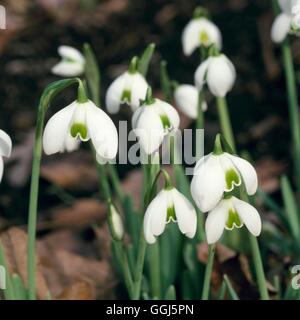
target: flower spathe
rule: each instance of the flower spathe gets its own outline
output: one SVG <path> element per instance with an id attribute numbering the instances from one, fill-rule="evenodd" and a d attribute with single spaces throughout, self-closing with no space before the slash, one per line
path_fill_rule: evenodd
<path id="1" fill-rule="evenodd" d="M 0 182 L 1 182 L 3 175 L 4 168 L 3 157 L 10 157 L 12 147 L 12 143 L 11 139 L 7 133 L 2 130 L 0 130 Z"/>
<path id="2" fill-rule="evenodd" d="M 75 101 L 52 116 L 46 125 L 43 136 L 43 147 L 46 154 L 49 155 L 59 152 L 72 151 L 78 148 L 80 141 L 86 141 L 91 140 L 97 154 L 97 157 L 104 159 L 113 159 L 116 155 L 118 148 L 118 135 L 116 127 L 108 115 L 91 101 L 87 100 L 86 102 Z"/>
<path id="3" fill-rule="evenodd" d="M 235 82 L 236 77 L 236 73 L 235 68 L 231 61 L 223 54 L 218 55 L 209 57 L 204 61 L 200 64 L 195 73 L 195 81 L 196 87 L 200 90 L 202 90 L 204 85 L 207 84 L 210 91 L 214 96 L 220 97 L 224 97 L 232 88 Z"/>
<path id="4" fill-rule="evenodd" d="M 208 244 L 212 244 L 218 241 L 221 237 L 224 229 L 231 230 L 235 227 L 240 228 L 245 224 L 250 233 L 257 237 L 260 234 L 262 225 L 260 216 L 257 210 L 251 205 L 231 195 L 229 198 L 222 199 L 208 214 L 205 224 L 205 228 L 207 240 Z"/>
<path id="5" fill-rule="evenodd" d="M 300 0 L 279 0 L 279 5 L 282 11 L 275 19 L 272 26 L 271 31 L 271 38 L 275 43 L 279 43 L 283 41 L 289 33 L 293 34 L 297 34 L 299 30 L 300 24 Z"/>
<path id="6" fill-rule="evenodd" d="M 74 48 L 69 46 L 61 46 L 58 48 L 58 52 L 62 59 L 62 60 L 51 69 L 52 73 L 63 77 L 74 77 L 79 76 L 84 72 L 85 66 L 85 59 L 81 52 Z"/>
<path id="7" fill-rule="evenodd" d="M 231 192 L 235 186 L 240 186 L 244 182 L 248 194 L 253 195 L 257 191 L 258 181 L 256 172 L 253 166 L 247 161 L 239 157 L 238 157 L 225 152 L 220 154 L 216 154 L 212 153 L 200 159 L 195 166 L 194 173 L 191 184 L 191 193 L 195 202 L 202 212 L 206 212 L 212 210 L 221 200 L 225 192 Z"/>
<path id="8" fill-rule="evenodd" d="M 140 106 L 140 100 L 144 100 L 147 92 L 148 85 L 144 77 L 138 71 L 132 72 L 127 71 L 114 80 L 108 89 L 106 95 L 106 107 L 109 113 L 114 114 L 118 112 L 121 104 L 125 103 L 129 105 L 133 112 Z"/>
<path id="9" fill-rule="evenodd" d="M 198 90 L 195 86 L 187 84 L 183 84 L 178 86 L 177 86 L 174 92 L 174 95 L 175 101 L 179 109 L 186 115 L 192 119 L 197 119 L 198 115 L 198 106 L 199 92 Z M 205 111 L 207 110 L 207 104 L 204 100 L 202 103 L 202 110 Z"/>
<path id="10" fill-rule="evenodd" d="M 187 56 L 191 55 L 195 49 L 201 46 L 208 47 L 213 44 L 218 48 L 221 49 L 222 43 L 222 38 L 221 33 L 218 27 L 208 19 L 204 17 L 196 17 L 191 20 L 185 27 L 183 31 L 182 38 L 182 42 L 184 54 Z"/>
<path id="11" fill-rule="evenodd" d="M 122 219 L 120 215 L 115 206 L 111 203 L 109 205 L 109 222 L 111 230 L 112 235 L 114 239 L 118 240 L 122 240 L 122 239 L 124 236 L 124 228 Z"/>
<path id="12" fill-rule="evenodd" d="M 156 242 L 156 237 L 161 235 L 164 231 L 167 224 L 172 221 L 178 223 L 179 230 L 188 237 L 192 239 L 195 235 L 197 226 L 197 217 L 195 209 L 186 197 L 180 193 L 177 189 L 172 187 L 173 188 L 162 189 L 150 203 L 145 213 L 143 226 L 144 228 L 144 235 L 147 243 L 152 244 Z"/>
<path id="13" fill-rule="evenodd" d="M 136 136 L 138 137 L 139 143 L 144 152 L 149 155 L 155 152 L 160 146 L 163 141 L 164 137 L 169 134 L 169 133 L 178 129 L 180 120 L 178 113 L 174 107 L 167 103 L 161 100 L 157 99 L 152 99 L 151 102 L 146 102 L 135 111 L 132 118 L 132 127 Z"/>

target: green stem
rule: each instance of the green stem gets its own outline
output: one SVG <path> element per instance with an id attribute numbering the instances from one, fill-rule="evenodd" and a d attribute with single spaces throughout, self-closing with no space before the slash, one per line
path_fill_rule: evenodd
<path id="1" fill-rule="evenodd" d="M 249 232 L 251 250 L 255 268 L 257 280 L 258 285 L 261 299 L 264 300 L 269 300 L 268 290 L 267 289 L 266 285 L 266 281 L 262 262 L 259 248 L 257 238 L 251 234 Z"/>
<path id="2" fill-rule="evenodd" d="M 205 271 L 203 288 L 202 293 L 202 300 L 208 300 L 209 298 L 210 286 L 212 270 L 213 270 L 213 264 L 215 252 L 215 244 L 211 244 L 210 246 L 209 244 L 209 250 L 208 259 Z"/>
<path id="3" fill-rule="evenodd" d="M 123 192 L 119 176 L 115 165 L 108 163 L 107 166 L 108 172 L 111 179 L 112 184 L 114 191 L 115 189 L 116 194 L 119 199 L 121 203 L 123 203 L 124 197 L 124 192 Z"/>
<path id="4" fill-rule="evenodd" d="M 234 138 L 232 130 L 232 127 L 229 115 L 227 103 L 225 98 L 220 97 L 216 97 L 217 104 L 219 117 L 222 131 L 222 133 L 227 141 L 230 145 L 234 152 L 236 152 L 236 147 Z"/>
<path id="5" fill-rule="evenodd" d="M 161 295 L 160 278 L 160 249 L 159 244 L 157 241 L 156 243 L 150 246 L 149 245 L 150 261 L 150 269 L 151 289 L 153 299 L 160 299 Z"/>
<path id="6" fill-rule="evenodd" d="M 239 300 L 239 298 L 229 279 L 227 275 L 224 275 L 224 280 L 226 284 L 228 291 L 229 294 L 232 300 Z"/>
<path id="7" fill-rule="evenodd" d="M 40 166 L 42 150 L 42 138 L 45 114 L 51 101 L 54 97 L 57 94 L 65 88 L 77 82 L 80 84 L 80 79 L 69 79 L 58 81 L 49 85 L 44 91 L 40 100 L 38 111 L 37 123 L 35 135 L 35 141 L 33 154 L 33 158 L 31 180 L 29 204 L 28 231 L 28 263 L 27 267 L 28 275 L 28 291 L 30 300 L 36 300 L 35 268 L 35 249 L 36 233 L 37 213 L 39 182 Z"/>
<path id="8" fill-rule="evenodd" d="M 202 105 L 204 101 L 204 92 L 202 89 L 200 92 L 199 90 L 198 103 L 198 115 L 196 121 L 196 129 L 204 129 L 204 113 L 202 107 Z"/>

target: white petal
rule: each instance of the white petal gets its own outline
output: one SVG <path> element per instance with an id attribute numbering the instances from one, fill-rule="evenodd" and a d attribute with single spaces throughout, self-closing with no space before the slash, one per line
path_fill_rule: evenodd
<path id="1" fill-rule="evenodd" d="M 166 224 L 167 213 L 168 199 L 167 191 L 161 190 L 157 195 L 151 202 L 146 210 L 143 223 L 144 229 L 144 235 L 146 240 L 148 244 L 153 244 L 156 240 L 155 236 L 159 236 L 164 232 Z"/>
<path id="2" fill-rule="evenodd" d="M 151 154 L 159 148 L 163 140 L 165 133 L 161 120 L 157 113 L 152 106 L 143 106 L 138 108 L 135 113 L 132 120 L 132 125 L 135 133 L 139 140 L 140 145 L 147 155 Z"/>
<path id="3" fill-rule="evenodd" d="M 159 110 L 158 114 L 159 112 L 160 114 L 160 109 L 167 116 L 170 122 L 171 126 L 172 129 L 176 130 L 179 128 L 180 120 L 179 115 L 176 109 L 171 105 L 170 104 L 158 99 L 154 99 L 156 100 L 155 105 L 151 106 L 154 110 Z"/>
<path id="4" fill-rule="evenodd" d="M 196 87 L 200 90 L 202 89 L 206 81 L 206 77 L 208 69 L 209 66 L 212 59 L 210 56 L 208 59 L 207 59 L 198 66 L 198 68 L 197 68 L 194 76 L 195 82 Z"/>
<path id="5" fill-rule="evenodd" d="M 203 161 L 201 158 L 201 165 L 197 166 L 197 170 L 194 171 L 194 173 L 191 184 L 191 193 L 195 202 L 202 212 L 206 212 L 212 210 L 217 204 L 221 199 L 225 189 L 226 185 L 225 181 L 225 177 L 219 161 L 218 156 L 211 155 Z"/>
<path id="6" fill-rule="evenodd" d="M 125 87 L 125 83 L 126 73 L 124 73 L 113 81 L 109 87 L 106 93 L 106 107 L 109 113 L 114 114 L 118 112 L 120 107 L 121 102 L 121 98 Z"/>
<path id="7" fill-rule="evenodd" d="M 73 77 L 81 75 L 84 71 L 84 65 L 80 63 L 76 62 L 73 62 L 61 61 L 52 68 L 52 73 L 59 76 L 68 77 Z"/>
<path id="8" fill-rule="evenodd" d="M 118 133 L 116 128 L 113 122 L 110 118 L 104 111 L 99 108 L 91 101 L 89 101 L 87 107 L 87 115 L 86 115 L 88 131 L 97 154 L 102 157 L 106 159 L 112 159 L 116 156 L 118 149 Z"/>
<path id="9" fill-rule="evenodd" d="M 281 9 L 285 14 L 290 15 L 292 14 L 292 6 L 293 6 L 295 1 L 291 0 L 279 0 L 278 3 Z"/>
<path id="10" fill-rule="evenodd" d="M 12 142 L 10 137 L 7 133 L 2 130 L 0 130 L 0 156 L 2 156 L 9 157 L 11 153 L 12 146 Z"/>
<path id="11" fill-rule="evenodd" d="M 69 125 L 71 121 L 74 111 L 77 105 L 75 100 L 73 103 L 59 111 L 50 118 L 44 130 L 43 139 L 43 144 L 44 152 L 48 155 L 53 154 L 59 152 L 63 152 L 65 148 L 65 142 L 67 138 L 67 134 L 69 134 Z"/>
<path id="12" fill-rule="evenodd" d="M 64 148 L 67 152 L 71 152 L 78 149 L 80 145 L 80 140 L 75 138 L 71 136 L 70 132 L 68 132 L 65 139 L 64 144 Z"/>
<path id="13" fill-rule="evenodd" d="M 280 13 L 275 19 L 272 25 L 271 33 L 271 37 L 272 39 L 275 43 L 279 43 L 283 41 L 285 39 L 289 32 L 291 23 L 291 17 L 283 13 Z"/>
<path id="14" fill-rule="evenodd" d="M 203 24 L 203 30 L 204 28 L 207 33 L 209 38 L 209 45 L 213 44 L 220 50 L 222 46 L 222 38 L 221 33 L 219 29 L 214 23 L 210 21 L 205 18 L 202 18 Z"/>
<path id="15" fill-rule="evenodd" d="M 188 237 L 192 239 L 195 235 L 197 227 L 197 215 L 195 210 L 193 206 L 187 198 L 176 189 L 175 188 L 171 190 L 174 207 L 177 220 L 180 231 Z"/>
<path id="16" fill-rule="evenodd" d="M 191 85 L 185 84 L 179 86 L 175 89 L 174 96 L 176 103 L 180 110 L 189 117 L 193 119 L 196 119 L 198 115 L 198 91 L 196 87 Z"/>
<path id="17" fill-rule="evenodd" d="M 83 55 L 82 55 L 80 51 L 70 46 L 64 46 L 66 45 L 58 47 L 58 51 L 59 55 L 63 58 L 69 59 L 80 63 L 83 64 L 85 63 L 85 59 Z"/>
<path id="18" fill-rule="evenodd" d="M 0 183 L 2 180 L 4 168 L 3 158 L 0 156 Z"/>
<path id="19" fill-rule="evenodd" d="M 231 160 L 240 173 L 243 179 L 248 194 L 251 195 L 255 194 L 257 190 L 258 186 L 258 180 L 256 171 L 254 167 L 247 161 L 239 157 L 227 154 Z"/>
<path id="20" fill-rule="evenodd" d="M 130 105 L 133 111 L 135 111 L 140 105 L 140 100 L 145 100 L 148 85 L 144 77 L 139 73 L 135 73 L 132 77 L 131 92 L 131 100 Z"/>
<path id="21" fill-rule="evenodd" d="M 228 215 L 229 205 L 228 200 L 223 200 L 218 203 L 218 204 L 213 210 L 208 213 L 208 216 L 205 223 L 205 229 L 206 233 L 207 241 L 210 244 L 214 243 L 218 241 L 222 235 Z"/>
<path id="22" fill-rule="evenodd" d="M 241 221 L 245 224 L 248 229 L 254 236 L 258 236 L 260 234 L 262 225 L 260 216 L 257 210 L 251 205 L 235 197 L 232 197 L 232 201 L 235 209 L 237 212 L 239 216 Z"/>
<path id="23" fill-rule="evenodd" d="M 233 65 L 228 58 L 224 55 L 220 55 L 220 56 L 212 58 L 208 68 L 207 75 L 207 82 L 210 90 L 213 95 L 220 97 L 224 97 L 227 93 L 227 92 L 231 90 L 234 84 L 236 76 L 235 69 Z"/>

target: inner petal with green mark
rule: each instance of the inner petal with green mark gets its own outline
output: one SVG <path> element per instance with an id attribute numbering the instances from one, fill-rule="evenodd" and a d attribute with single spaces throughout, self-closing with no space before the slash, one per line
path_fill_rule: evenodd
<path id="1" fill-rule="evenodd" d="M 70 132 L 72 137 L 75 138 L 79 137 L 82 140 L 86 140 L 88 137 L 87 126 L 86 128 L 85 124 L 79 123 L 73 123 L 71 127 L 71 128 Z"/>
<path id="2" fill-rule="evenodd" d="M 122 102 L 125 102 L 130 103 L 131 101 L 131 92 L 132 91 L 128 90 L 125 89 L 122 94 L 121 99 Z"/>
<path id="3" fill-rule="evenodd" d="M 230 191 L 234 188 L 234 185 L 237 186 L 239 186 L 241 184 L 241 180 L 239 175 L 237 171 L 233 168 L 229 168 L 231 169 L 226 170 L 225 176 L 226 184 L 226 188 L 229 192 Z"/>
<path id="4" fill-rule="evenodd" d="M 177 221 L 175 211 L 175 209 L 173 205 L 167 208 L 167 215 L 166 222 L 168 223 L 172 221 L 175 222 Z"/>
<path id="5" fill-rule="evenodd" d="M 159 115 L 164 129 L 168 129 L 172 126 L 171 125 L 170 121 L 167 115 L 165 114 L 161 114 Z"/>
<path id="6" fill-rule="evenodd" d="M 200 41 L 200 43 L 205 44 L 203 45 L 208 45 L 210 42 L 208 34 L 205 30 L 202 30 L 200 33 L 199 37 Z"/>
<path id="7" fill-rule="evenodd" d="M 239 228 L 240 228 L 244 225 L 243 224 L 240 219 L 239 216 L 236 211 L 234 211 L 231 207 L 229 210 L 228 217 L 225 228 L 228 230 L 232 230 L 234 227 Z"/>

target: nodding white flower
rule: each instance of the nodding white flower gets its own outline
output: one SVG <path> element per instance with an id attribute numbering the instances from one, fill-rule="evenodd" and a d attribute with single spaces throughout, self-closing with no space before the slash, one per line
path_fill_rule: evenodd
<path id="1" fill-rule="evenodd" d="M 271 38 L 275 43 L 279 43 L 283 41 L 289 33 L 294 34 L 298 34 L 300 26 L 300 0 L 279 0 L 279 5 L 282 11 L 275 19 L 272 26 L 271 33 Z"/>
<path id="2" fill-rule="evenodd" d="M 200 64 L 195 73 L 195 82 L 198 89 L 202 90 L 203 86 L 207 83 L 209 89 L 214 96 L 223 97 L 231 90 L 234 84 L 236 77 L 236 73 L 235 68 L 231 61 L 223 54 L 208 57 L 205 61 Z"/>
<path id="3" fill-rule="evenodd" d="M 107 91 L 106 96 L 106 107 L 109 113 L 113 114 L 118 112 L 121 104 L 125 103 L 129 105 L 133 112 L 140 106 L 140 100 L 144 100 L 147 92 L 148 85 L 145 79 L 142 74 L 137 71 L 137 59 L 138 58 L 134 57 L 131 62 L 129 69 L 113 81 Z"/>
<path id="4" fill-rule="evenodd" d="M 115 240 L 122 240 L 122 239 L 124 236 L 124 228 L 122 219 L 120 215 L 115 206 L 111 203 L 109 205 L 109 223 L 112 236 Z"/>
<path id="5" fill-rule="evenodd" d="M 161 190 L 149 205 L 145 213 L 144 222 L 144 233 L 146 241 L 150 244 L 155 243 L 156 237 L 161 235 L 164 231 L 167 224 L 172 221 L 178 223 L 179 230 L 188 237 L 192 239 L 195 235 L 197 226 L 197 217 L 195 209 L 186 197 L 175 188 L 170 187 Z"/>
<path id="6" fill-rule="evenodd" d="M 210 244 L 214 243 L 218 241 L 222 235 L 224 228 L 231 231 L 234 227 L 241 228 L 245 224 L 248 230 L 255 236 L 259 236 L 261 229 L 262 225 L 260 216 L 257 210 L 251 205 L 233 196 L 229 196 L 231 197 L 221 200 L 218 204 L 213 210 L 209 212 L 206 220 L 205 227 L 207 242 Z"/>
<path id="7" fill-rule="evenodd" d="M 144 103 L 134 113 L 132 119 L 132 127 L 135 133 L 139 140 L 139 144 L 146 154 L 150 155 L 158 149 L 163 141 L 164 137 L 173 131 L 175 131 L 178 129 L 180 120 L 178 113 L 174 107 L 167 103 L 161 100 L 148 97 Z"/>
<path id="8" fill-rule="evenodd" d="M 117 130 L 113 122 L 108 115 L 91 101 L 85 98 L 83 99 L 78 99 L 52 116 L 46 125 L 43 136 L 43 146 L 44 150 L 47 155 L 53 154 L 59 152 L 72 151 L 78 148 L 80 141 L 86 141 L 91 140 L 97 154 L 97 158 L 108 159 L 113 159 L 116 155 L 118 147 L 118 135 Z"/>
<path id="9" fill-rule="evenodd" d="M 62 60 L 51 69 L 52 73 L 63 77 L 73 77 L 81 75 L 84 71 L 85 65 L 85 59 L 81 52 L 74 48 L 69 46 L 61 46 L 58 48 L 58 52 L 62 59 Z"/>
<path id="10" fill-rule="evenodd" d="M 195 166 L 194 173 L 191 184 L 191 193 L 195 202 L 202 212 L 206 212 L 212 210 L 218 203 L 222 199 L 224 192 L 231 192 L 235 186 L 240 186 L 243 181 L 245 185 L 248 195 L 254 195 L 258 186 L 258 181 L 256 172 L 253 166 L 247 161 L 243 159 L 225 152 L 220 154 L 217 154 L 213 152 L 199 160 Z"/>
<path id="11" fill-rule="evenodd" d="M 221 49 L 222 43 L 222 38 L 221 33 L 218 27 L 208 19 L 204 17 L 200 15 L 201 16 L 195 16 L 186 26 L 183 31 L 182 38 L 182 42 L 184 54 L 187 56 L 191 55 L 195 49 L 201 46 L 208 47 L 213 44 L 218 48 Z"/>
<path id="12" fill-rule="evenodd" d="M 0 130 L 0 182 L 1 182 L 3 174 L 4 167 L 3 158 L 2 158 L 3 156 L 8 157 L 10 157 L 12 147 L 12 143 L 11 139 L 7 133 L 6 133 L 2 130 Z"/>
<path id="13" fill-rule="evenodd" d="M 175 101 L 180 110 L 189 117 L 193 119 L 197 119 L 198 115 L 198 109 L 199 93 L 198 89 L 194 86 L 187 84 L 182 84 L 175 88 L 174 95 Z M 205 111 L 207 110 L 207 104 L 204 100 L 202 103 L 202 110 Z"/>

